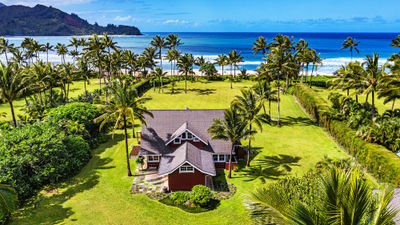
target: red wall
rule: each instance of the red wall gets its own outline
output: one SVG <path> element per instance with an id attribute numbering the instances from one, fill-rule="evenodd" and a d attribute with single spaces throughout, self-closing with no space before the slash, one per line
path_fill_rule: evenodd
<path id="1" fill-rule="evenodd" d="M 158 168 L 159 166 L 159 162 L 149 162 L 147 163 L 148 167 L 154 167 Z"/>
<path id="2" fill-rule="evenodd" d="M 205 185 L 205 176 L 207 176 L 196 169 L 195 169 L 194 173 L 179 173 L 179 168 L 172 173 L 168 175 L 169 190 L 173 191 L 180 190 L 184 190 L 189 191 L 191 190 L 193 186 L 200 184 Z"/>
<path id="3" fill-rule="evenodd" d="M 237 165 L 237 163 L 231 163 L 231 169 L 233 170 Z M 228 162 L 226 163 L 225 164 L 225 170 L 229 170 L 229 162 Z"/>
<path id="4" fill-rule="evenodd" d="M 225 164 L 227 163 L 223 162 L 215 162 L 215 168 L 217 168 L 222 169 L 220 168 L 225 169 Z"/>

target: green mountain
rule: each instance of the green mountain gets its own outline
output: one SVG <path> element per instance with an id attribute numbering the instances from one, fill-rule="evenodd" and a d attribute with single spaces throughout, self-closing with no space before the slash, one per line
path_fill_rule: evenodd
<path id="1" fill-rule="evenodd" d="M 140 31 L 137 27 L 120 25 L 118 26 L 110 24 L 106 26 L 100 26 L 96 23 L 93 25 L 89 23 L 75 14 L 69 14 L 55 8 L 42 5 L 37 5 L 34 7 L 30 7 L 18 5 L 5 6 L 4 4 L 0 3 L 0 36 L 61 36 L 82 35 L 86 35 L 107 33 L 111 35 L 141 35 Z"/>

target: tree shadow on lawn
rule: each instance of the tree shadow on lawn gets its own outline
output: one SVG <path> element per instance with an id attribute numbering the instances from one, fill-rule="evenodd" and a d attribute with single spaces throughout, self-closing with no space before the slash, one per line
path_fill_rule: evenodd
<path id="1" fill-rule="evenodd" d="M 294 117 L 288 116 L 281 119 L 281 125 L 284 126 L 290 126 L 294 125 L 307 126 L 318 125 L 315 122 L 310 119 L 306 117 Z"/>
<path id="2" fill-rule="evenodd" d="M 285 176 L 292 171 L 292 167 L 297 166 L 301 166 L 297 163 L 301 160 L 301 157 L 296 156 L 292 156 L 284 154 L 279 154 L 278 156 L 274 155 L 275 156 L 264 156 L 261 158 L 254 161 L 252 166 L 244 168 L 241 172 L 243 172 L 248 179 L 244 181 L 251 181 L 255 180 L 259 178 L 264 183 L 267 179 L 272 180 L 276 180 L 283 176 Z"/>
<path id="3" fill-rule="evenodd" d="M 87 190 L 91 189 L 99 183 L 100 172 L 99 170 L 114 168 L 116 166 L 105 166 L 114 160 L 110 158 L 101 158 L 100 155 L 102 153 L 108 148 L 112 147 L 125 137 L 121 134 L 115 134 L 114 140 L 111 140 L 101 145 L 92 152 L 93 156 L 87 165 L 74 177 L 62 183 L 52 185 L 47 189 L 52 189 L 48 191 L 42 191 L 38 196 L 28 203 L 16 213 L 13 216 L 11 222 L 14 222 L 18 224 L 53 224 L 62 222 L 74 214 L 71 207 L 64 207 L 63 204 L 76 195 Z M 58 189 L 67 189 L 58 194 Z"/>
<path id="4" fill-rule="evenodd" d="M 216 91 L 216 89 L 204 88 L 205 89 L 195 88 L 190 88 L 188 87 L 187 91 L 188 93 L 193 92 L 198 95 L 207 95 L 214 94 Z M 172 95 L 184 93 L 184 88 L 175 88 L 174 91 L 174 93 L 170 92 L 172 91 L 170 90 L 167 92 L 164 91 L 164 93 L 167 93 Z"/>

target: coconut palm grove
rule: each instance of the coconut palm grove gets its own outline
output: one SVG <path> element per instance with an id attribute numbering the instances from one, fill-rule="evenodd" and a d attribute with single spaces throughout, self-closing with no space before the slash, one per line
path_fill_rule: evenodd
<path id="1" fill-rule="evenodd" d="M 16 43 L 11 34 L 0 38 L 0 224 L 220 224 L 381 225 L 400 224 L 400 96 L 400 44 L 400 35 L 395 35 L 385 44 L 395 50 L 387 57 L 372 51 L 364 56 L 363 40 L 350 33 L 335 48 L 348 58 L 330 74 L 319 71 L 330 59 L 309 40 L 282 32 L 269 37 L 260 35 L 247 43 L 248 48 L 233 48 L 228 51 L 222 50 L 214 57 L 188 50 L 192 40 L 178 32 L 152 34 L 143 49 L 127 48 L 118 36 L 93 31 L 90 35 L 68 37 L 68 42 L 51 43 L 35 36 L 18 36 L 22 40 Z M 110 25 L 102 28 L 95 24 L 90 29 L 112 29 L 115 34 L 128 27 Z M 251 56 L 262 61 L 251 61 L 255 69 L 247 65 Z"/>

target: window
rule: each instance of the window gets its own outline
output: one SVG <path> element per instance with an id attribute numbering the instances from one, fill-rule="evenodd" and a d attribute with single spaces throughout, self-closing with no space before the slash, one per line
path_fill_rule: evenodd
<path id="1" fill-rule="evenodd" d="M 194 173 L 194 168 L 192 166 L 188 165 L 184 165 L 180 167 L 179 170 L 180 173 Z"/>
<path id="2" fill-rule="evenodd" d="M 187 138 L 186 132 L 182 133 L 181 138 L 183 139 L 181 140 L 186 140 Z"/>
<path id="3" fill-rule="evenodd" d="M 216 162 L 218 161 L 218 155 L 213 155 L 213 161 Z"/>
<path id="4" fill-rule="evenodd" d="M 194 136 L 193 141 L 195 142 L 199 142 L 200 140 L 198 137 Z"/>
<path id="5" fill-rule="evenodd" d="M 214 162 L 226 162 L 225 159 L 226 159 L 225 155 L 213 155 L 213 158 Z"/>
<path id="6" fill-rule="evenodd" d="M 193 136 L 192 133 L 188 132 L 186 132 L 187 134 L 187 139 L 190 140 L 194 137 Z"/>
<path id="7" fill-rule="evenodd" d="M 176 144 L 180 144 L 181 143 L 181 139 L 179 137 L 175 139 L 174 139 L 173 143 Z"/>
<path id="8" fill-rule="evenodd" d="M 148 162 L 159 162 L 159 156 L 157 155 L 149 155 L 148 158 Z"/>

